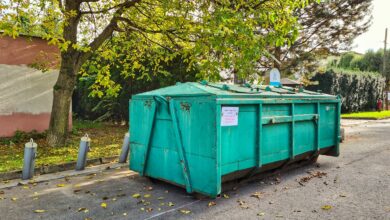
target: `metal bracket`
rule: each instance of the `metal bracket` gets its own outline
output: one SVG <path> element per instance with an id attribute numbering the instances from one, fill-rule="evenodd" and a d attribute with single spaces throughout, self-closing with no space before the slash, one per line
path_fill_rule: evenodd
<path id="1" fill-rule="evenodd" d="M 172 122 L 174 130 L 178 154 L 180 159 L 180 163 L 182 167 L 184 179 L 185 180 L 186 190 L 189 194 L 193 192 L 190 179 L 190 173 L 184 151 L 181 135 L 177 119 L 175 106 L 175 102 L 172 98 L 169 102 L 169 110 L 172 118 Z"/>
<path id="2" fill-rule="evenodd" d="M 143 176 L 144 176 L 146 170 L 148 157 L 149 155 L 150 143 L 153 130 L 155 118 L 157 106 L 156 102 L 152 103 L 151 102 L 152 107 L 151 114 L 152 115 L 150 120 L 149 127 L 148 136 L 147 134 L 146 142 L 145 146 L 146 146 L 144 157 L 143 166 L 141 172 L 140 170 L 140 175 Z M 154 98 L 156 101 L 155 97 Z"/>

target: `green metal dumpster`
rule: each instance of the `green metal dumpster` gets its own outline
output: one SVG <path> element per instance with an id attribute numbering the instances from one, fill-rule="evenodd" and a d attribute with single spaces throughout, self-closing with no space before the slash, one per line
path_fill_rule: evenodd
<path id="1" fill-rule="evenodd" d="M 221 193 L 221 182 L 243 177 L 256 171 L 261 171 L 299 160 L 315 159 L 320 154 L 335 156 L 339 156 L 340 126 L 340 101 L 339 97 L 303 90 L 298 90 L 288 87 L 213 84 L 205 82 L 199 83 L 189 82 L 134 95 L 130 101 L 130 169 L 136 171 L 141 175 L 166 181 L 186 188 L 187 193 L 195 192 L 214 197 Z"/>

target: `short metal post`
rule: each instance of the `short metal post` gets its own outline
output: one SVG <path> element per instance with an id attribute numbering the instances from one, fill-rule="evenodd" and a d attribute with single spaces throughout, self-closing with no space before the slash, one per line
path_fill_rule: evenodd
<path id="1" fill-rule="evenodd" d="M 24 157 L 22 175 L 22 179 L 25 180 L 30 179 L 34 176 L 35 162 L 37 146 L 36 142 L 35 144 L 32 138 L 29 140 L 31 141 L 25 144 L 24 153 Z"/>
<path id="2" fill-rule="evenodd" d="M 88 136 L 88 134 L 85 134 L 85 136 L 81 138 L 80 143 L 80 144 L 77 161 L 76 166 L 76 170 L 84 170 L 86 165 L 87 155 L 87 154 L 90 149 L 90 143 L 91 139 Z"/>
<path id="3" fill-rule="evenodd" d="M 119 159 L 119 163 L 126 163 L 129 153 L 129 145 L 130 141 L 129 137 L 129 133 L 127 132 L 124 137 L 121 153 Z"/>

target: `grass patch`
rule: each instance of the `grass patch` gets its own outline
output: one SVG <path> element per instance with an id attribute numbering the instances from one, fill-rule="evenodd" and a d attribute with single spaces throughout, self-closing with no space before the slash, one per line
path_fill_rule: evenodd
<path id="1" fill-rule="evenodd" d="M 111 123 L 84 121 L 79 121 L 75 120 L 74 122 L 72 131 L 68 139 L 66 146 L 55 148 L 48 146 L 45 140 L 46 134 L 33 132 L 29 133 L 20 132 L 16 132 L 14 137 L 8 138 L 0 138 L 0 172 L 5 172 L 13 170 L 21 170 L 23 165 L 23 159 L 24 143 L 28 142 L 31 137 L 38 144 L 36 166 L 60 164 L 67 162 L 77 161 L 77 157 L 80 139 L 87 132 L 91 139 L 91 150 L 88 154 L 89 159 L 119 155 L 121 150 L 121 146 L 125 132 L 127 132 L 128 128 L 127 126 L 115 125 Z"/>
<path id="2" fill-rule="evenodd" d="M 342 114 L 341 117 L 345 119 L 379 119 L 390 118 L 390 111 L 388 110 L 389 111 L 385 111 L 377 112 L 379 111 L 373 112 L 362 112 L 354 113 Z"/>

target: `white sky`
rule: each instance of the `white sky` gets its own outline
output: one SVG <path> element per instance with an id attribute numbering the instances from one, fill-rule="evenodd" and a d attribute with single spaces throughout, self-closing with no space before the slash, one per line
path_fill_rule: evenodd
<path id="1" fill-rule="evenodd" d="M 354 44 L 353 50 L 357 52 L 363 53 L 370 49 L 376 50 L 384 47 L 384 41 L 385 27 L 389 28 L 388 33 L 388 43 L 387 47 L 389 50 L 390 42 L 390 0 L 373 0 L 373 9 L 372 13 L 373 17 L 372 24 L 368 31 L 364 33 L 355 39 Z"/>

